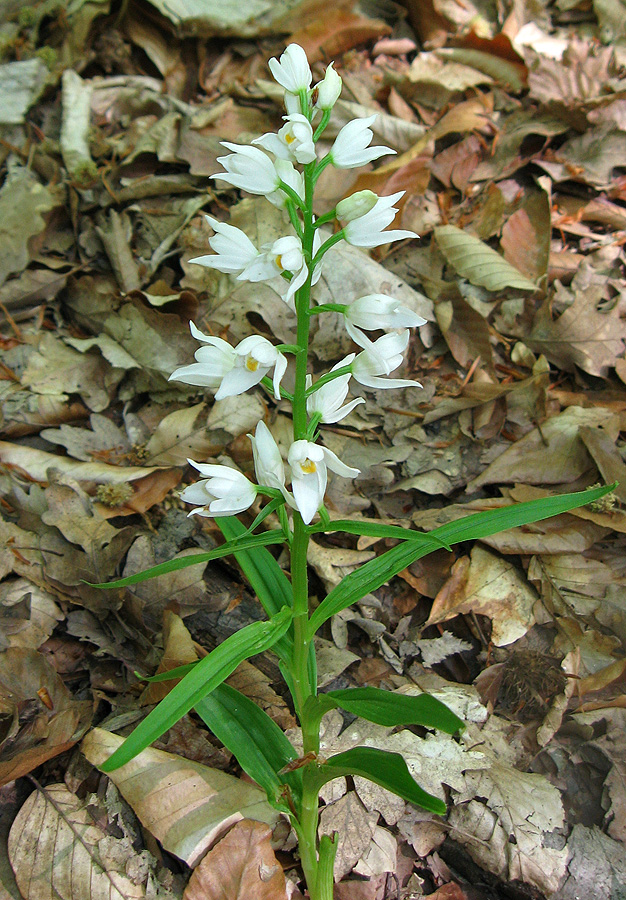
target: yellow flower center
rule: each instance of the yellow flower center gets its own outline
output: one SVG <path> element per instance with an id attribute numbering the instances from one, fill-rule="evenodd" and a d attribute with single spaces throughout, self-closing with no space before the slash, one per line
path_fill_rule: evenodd
<path id="1" fill-rule="evenodd" d="M 282 255 L 277 255 L 275 261 L 278 268 L 282 271 L 284 267 L 283 268 L 282 261 Z"/>
<path id="2" fill-rule="evenodd" d="M 250 355 L 248 355 L 245 361 L 245 365 L 248 370 L 252 372 L 256 372 L 259 366 L 259 361 Z"/>
<path id="3" fill-rule="evenodd" d="M 288 145 L 289 144 L 293 143 L 296 139 L 294 135 L 292 133 L 288 132 L 285 135 L 285 141 Z"/>
<path id="4" fill-rule="evenodd" d="M 311 474 L 315 473 L 317 468 L 315 462 L 314 462 L 308 458 L 301 464 L 301 471 L 305 474 Z"/>

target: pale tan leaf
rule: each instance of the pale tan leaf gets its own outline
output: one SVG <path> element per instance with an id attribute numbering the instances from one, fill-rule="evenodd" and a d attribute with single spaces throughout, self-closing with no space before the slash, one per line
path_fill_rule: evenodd
<path id="1" fill-rule="evenodd" d="M 258 788 L 219 770 L 210 768 L 163 751 L 148 748 L 109 775 L 145 827 L 170 851 L 190 865 L 194 865 L 214 842 L 235 823 L 244 818 L 250 818 L 274 826 L 278 819 L 278 813 L 269 806 L 264 793 Z M 80 748 L 94 766 L 99 766 L 123 743 L 123 738 L 96 727 L 87 735 Z"/>
<path id="2" fill-rule="evenodd" d="M 453 225 L 445 225 L 434 229 L 434 236 L 443 254 L 459 275 L 468 279 L 470 283 L 484 287 L 491 291 L 502 291 L 508 288 L 533 291 L 537 289 L 535 284 L 489 246 L 473 235 Z"/>
<path id="3" fill-rule="evenodd" d="M 502 453 L 477 477 L 467 487 L 472 491 L 486 484 L 518 481 L 530 484 L 547 485 L 573 482 L 586 472 L 593 469 L 592 459 L 578 433 L 581 426 L 603 426 L 616 436 L 617 423 L 610 412 L 601 408 L 570 407 L 563 412 L 553 417 L 518 440 Z"/>
<path id="4" fill-rule="evenodd" d="M 375 828 L 378 816 L 378 812 L 368 812 L 354 791 L 350 791 L 335 803 L 325 806 L 320 817 L 320 834 L 332 834 L 338 831 L 338 847 L 335 859 L 334 872 L 335 882 L 339 881 L 352 870 L 369 847 Z"/>
<path id="5" fill-rule="evenodd" d="M 206 414 L 207 408 L 205 402 L 177 410 L 164 417 L 159 423 L 156 430 L 146 445 L 146 457 L 151 465 L 168 466 L 186 466 L 188 458 L 202 461 L 220 452 L 221 446 L 212 441 L 207 431 Z"/>
<path id="6" fill-rule="evenodd" d="M 266 825 L 250 820 L 243 820 L 235 825 L 227 835 L 207 854 L 195 870 L 184 893 L 184 900 L 287 900 L 285 879 L 282 868 L 275 856 L 270 843 L 271 829 Z"/>
<path id="7" fill-rule="evenodd" d="M 12 826 L 8 844 L 9 856 L 23 900 L 127 900 L 138 900 L 146 896 L 145 886 L 132 880 L 124 870 L 124 860 L 119 867 L 102 852 L 111 838 L 98 826 L 89 810 L 90 798 L 80 799 L 62 784 L 51 784 L 43 790 L 35 790 L 24 803 Z"/>
<path id="8" fill-rule="evenodd" d="M 82 462 L 43 451 L 32 447 L 0 441 L 0 462 L 24 472 L 34 481 L 46 482 L 48 478 L 48 469 L 54 469 L 79 481 L 91 481 L 102 484 L 111 484 L 129 482 L 146 476 L 157 470 L 157 467 L 122 467 L 99 462 Z"/>

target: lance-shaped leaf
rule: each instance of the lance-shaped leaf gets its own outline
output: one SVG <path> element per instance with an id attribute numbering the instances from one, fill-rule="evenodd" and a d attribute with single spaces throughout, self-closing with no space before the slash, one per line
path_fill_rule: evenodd
<path id="1" fill-rule="evenodd" d="M 356 747 L 346 752 L 333 756 L 319 766 L 316 773 L 320 786 L 333 779 L 343 775 L 359 775 L 398 795 L 407 801 L 434 813 L 442 815 L 446 813 L 446 803 L 422 789 L 412 777 L 404 759 L 401 754 L 368 747 Z"/>
<path id="2" fill-rule="evenodd" d="M 509 288 L 536 291 L 538 287 L 498 253 L 478 238 L 452 225 L 444 225 L 434 229 L 435 239 L 443 254 L 459 275 L 469 280 L 472 284 L 482 286 L 491 291 L 501 291 Z"/>
<path id="3" fill-rule="evenodd" d="M 471 515 L 435 529 L 430 533 L 446 544 L 452 545 L 462 541 L 480 539 L 507 529 L 528 524 L 563 513 L 599 499 L 614 489 L 614 484 L 580 492 L 549 497 Z M 314 612 L 309 622 L 310 636 L 314 635 L 318 628 L 331 617 L 378 588 L 414 562 L 431 552 L 432 545 L 424 546 L 421 541 L 407 540 L 366 564 L 347 576 L 331 591 Z"/>
<path id="4" fill-rule="evenodd" d="M 400 725 L 420 725 L 431 728 L 435 728 L 453 734 L 464 727 L 464 722 L 443 703 L 426 692 L 415 696 L 369 687 L 331 691 L 310 700 L 311 713 L 317 712 L 320 717 L 330 709 L 338 707 L 377 724 L 390 727 Z"/>
<path id="5" fill-rule="evenodd" d="M 285 606 L 271 621 L 252 623 L 229 637 L 196 665 L 148 715 L 135 729 L 120 748 L 116 750 L 102 767 L 103 771 L 111 771 L 126 763 L 165 732 L 227 678 L 243 660 L 269 649 L 285 632 L 289 626 L 292 616 L 291 610 Z"/>
<path id="6" fill-rule="evenodd" d="M 299 804 L 302 788 L 302 775 L 300 769 L 280 775 L 278 774 L 298 758 L 297 752 L 277 724 L 254 702 L 238 691 L 226 684 L 222 684 L 197 704 L 195 709 L 208 727 L 224 746 L 232 752 L 245 772 L 266 791 L 269 801 L 283 808 L 285 804 L 284 797 L 280 803 L 285 784 L 289 786 L 295 805 Z"/>
<path id="7" fill-rule="evenodd" d="M 450 547 L 438 538 L 434 532 L 427 533 L 405 528 L 401 526 L 387 525 L 381 523 L 346 520 L 335 520 L 325 524 L 321 523 L 311 527 L 311 533 L 340 531 L 347 533 L 367 536 L 396 538 L 404 540 L 411 540 L 429 547 L 431 551 L 442 548 L 450 551 Z"/>
<path id="8" fill-rule="evenodd" d="M 236 544 L 237 549 L 233 551 L 236 559 L 268 617 L 272 618 L 283 606 L 293 606 L 293 593 L 291 583 L 270 552 L 263 546 L 243 547 L 245 528 L 236 517 L 220 517 L 216 521 L 220 529 L 230 545 Z M 293 657 L 293 637 L 290 629 L 272 649 L 287 668 Z M 282 542 L 285 536 L 280 532 Z"/>
<path id="9" fill-rule="evenodd" d="M 256 535 L 249 535 L 236 542 L 229 542 L 213 550 L 173 560 L 168 561 L 127 577 L 109 583 L 91 584 L 90 586 L 103 589 L 114 589 L 131 585 L 190 566 L 210 561 L 253 548 L 282 542 L 285 539 L 281 530 L 273 530 Z"/>

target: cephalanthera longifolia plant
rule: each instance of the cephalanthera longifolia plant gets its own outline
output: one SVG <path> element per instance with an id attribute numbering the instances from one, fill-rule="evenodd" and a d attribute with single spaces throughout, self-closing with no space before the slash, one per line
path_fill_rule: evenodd
<path id="1" fill-rule="evenodd" d="M 291 43 L 279 59 L 269 60 L 272 73 L 285 92 L 285 125 L 276 133 L 265 134 L 248 147 L 225 142 L 230 154 L 219 159 L 225 171 L 213 177 L 268 200 L 285 211 L 286 235 L 259 250 L 239 228 L 207 217 L 215 235 L 208 241 L 214 253 L 193 261 L 252 282 L 283 276 L 285 301 L 296 316 L 296 344 L 277 345 L 255 334 L 235 345 L 202 332 L 191 322 L 191 333 L 202 345 L 195 354 L 196 362 L 177 369 L 170 379 L 213 390 L 216 400 L 242 393 L 259 384 L 293 406 L 293 440 L 287 454 L 289 480 L 278 445 L 262 420 L 251 439 L 256 484 L 235 468 L 192 461 L 202 478 L 182 491 L 181 499 L 195 506 L 190 515 L 216 517 L 226 541 L 220 548 L 166 563 L 107 586 L 121 587 L 183 567 L 234 554 L 268 617 L 239 630 L 195 665 L 182 667 L 157 678 L 183 678 L 105 763 L 105 772 L 125 764 L 193 708 L 237 759 L 243 770 L 265 790 L 270 804 L 288 816 L 299 839 L 300 858 L 311 900 L 331 900 L 336 837 L 318 837 L 318 796 L 323 784 L 342 775 L 360 775 L 434 813 L 443 814 L 447 806 L 416 783 L 401 755 L 364 746 L 323 759 L 319 754 L 320 721 L 326 712 L 337 707 L 384 726 L 419 725 L 455 733 L 463 724 L 445 705 L 429 695 L 407 696 L 369 687 L 318 693 L 313 636 L 330 617 L 356 602 L 414 562 L 435 549 L 549 517 L 597 499 L 611 488 L 553 497 L 464 517 L 427 534 L 394 526 L 331 519 L 324 505 L 328 469 L 344 478 L 355 478 L 360 471 L 345 464 L 323 442 L 320 425 L 341 421 L 363 398 L 345 401 L 353 378 L 366 389 L 419 388 L 418 382 L 388 377 L 401 365 L 411 329 L 425 321 L 391 297 L 379 293 L 355 298 L 346 283 L 345 303 L 312 306 L 311 292 L 334 245 L 343 240 L 366 249 L 417 235 L 405 230 L 385 231 L 394 218 L 400 193 L 380 198 L 370 191 L 357 192 L 316 220 L 312 212 L 315 184 L 326 167 L 353 168 L 394 152 L 385 146 L 371 147 L 373 117 L 351 121 L 340 130 L 328 153 L 319 160 L 316 145 L 326 129 L 343 82 L 330 64 L 322 81 L 312 88 L 312 74 L 303 48 Z M 396 546 L 352 572 L 310 614 L 307 577 L 307 547 L 312 534 L 336 531 L 399 540 Z M 244 695 L 223 683 L 241 661 L 270 649 L 276 654 L 302 729 L 303 755 L 299 754 L 272 719 Z M 342 315 L 350 337 L 359 348 L 315 381 L 308 370 L 310 317 L 331 311 Z M 266 545 L 286 544 L 290 551 L 291 578 L 279 567 Z M 268 500 L 247 529 L 236 517 L 250 508 L 260 496 Z M 289 354 L 296 360 L 293 395 L 281 386 Z M 319 226 L 338 221 L 340 228 L 323 240 Z M 274 512 L 281 527 L 263 531 L 262 522 Z M 373 330 L 385 333 L 372 341 L 364 332 Z"/>

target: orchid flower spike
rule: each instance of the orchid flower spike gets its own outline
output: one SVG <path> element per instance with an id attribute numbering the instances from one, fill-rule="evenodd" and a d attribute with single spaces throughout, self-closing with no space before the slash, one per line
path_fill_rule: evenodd
<path id="1" fill-rule="evenodd" d="M 324 384 L 307 397 L 307 411 L 310 416 L 319 415 L 321 423 L 336 423 L 344 418 L 358 405 L 365 402 L 364 398 L 359 397 L 342 406 L 347 395 L 349 386 L 350 373 L 339 376 L 333 380 Z M 334 366 L 330 371 L 335 371 L 352 363 L 355 357 L 354 353 L 349 355 Z M 311 376 L 307 376 L 307 388 L 311 387 L 312 381 Z"/>
<path id="2" fill-rule="evenodd" d="M 293 504 L 300 513 L 305 524 L 309 524 L 322 504 L 327 484 L 327 468 L 343 477 L 355 478 L 361 471 L 346 465 L 330 450 L 312 442 L 304 440 L 298 440 L 291 444 L 288 454 L 288 462 L 291 468 L 292 480 Z"/>
<path id="3" fill-rule="evenodd" d="M 251 142 L 273 153 L 278 158 L 301 164 L 307 164 L 316 160 L 316 154 L 312 126 L 307 118 L 299 112 L 284 117 L 287 124 L 280 129 L 277 134 L 273 133 L 267 133 Z"/>
<path id="4" fill-rule="evenodd" d="M 204 478 L 196 483 L 188 486 L 179 495 L 184 502 L 198 505 L 188 515 L 212 516 L 216 517 L 238 514 L 249 508 L 255 500 L 257 489 L 241 472 L 228 466 L 197 463 L 188 458 L 188 463 L 196 468 Z"/>
<path id="5" fill-rule="evenodd" d="M 253 454 L 256 477 L 259 485 L 276 489 L 285 494 L 285 473 L 283 461 L 278 447 L 270 431 L 261 419 L 257 425 L 254 435 L 248 434 L 252 445 Z"/>
<path id="6" fill-rule="evenodd" d="M 367 330 L 379 330 L 418 327 L 426 324 L 426 320 L 422 317 L 408 308 L 401 305 L 401 301 L 383 294 L 371 294 L 359 298 L 347 306 L 344 311 L 346 323 Z"/>
<path id="7" fill-rule="evenodd" d="M 216 392 L 215 399 L 220 400 L 226 397 L 241 394 L 261 381 L 272 367 L 274 370 L 273 386 L 275 399 L 280 399 L 280 382 L 286 370 L 288 360 L 266 339 L 257 335 L 248 336 L 234 348 L 228 342 L 216 337 L 204 334 L 190 321 L 190 329 L 193 337 L 207 345 L 198 349 L 195 353 L 196 363 L 176 369 L 168 380 L 206 387 Z"/>
<path id="8" fill-rule="evenodd" d="M 398 210 L 392 205 L 402 197 L 405 192 L 401 191 L 388 196 L 380 197 L 372 208 L 363 215 L 348 222 L 343 229 L 343 234 L 346 241 L 353 245 L 367 248 L 371 248 L 402 239 L 420 237 L 413 232 L 406 230 L 383 231 L 393 220 Z"/>
<path id="9" fill-rule="evenodd" d="M 369 126 L 376 120 L 376 114 L 369 117 L 350 121 L 340 130 L 332 146 L 329 154 L 333 165 L 338 168 L 351 168 L 358 167 L 389 154 L 396 154 L 395 150 L 385 146 L 368 147 L 374 134 Z"/>
<path id="10" fill-rule="evenodd" d="M 399 333 L 391 333 L 383 335 L 374 342 L 370 341 L 365 334 L 347 323 L 347 329 L 355 343 L 364 348 L 363 352 L 359 353 L 352 364 L 352 374 L 356 381 L 368 389 L 388 389 L 408 387 L 423 387 L 419 382 L 406 379 L 393 379 L 385 377 L 395 370 L 403 362 L 403 355 L 408 345 L 409 337 L 409 331 L 405 330 Z"/>

